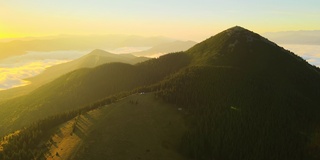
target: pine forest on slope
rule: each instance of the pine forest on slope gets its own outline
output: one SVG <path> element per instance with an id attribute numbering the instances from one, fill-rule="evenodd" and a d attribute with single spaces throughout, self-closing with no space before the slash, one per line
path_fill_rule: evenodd
<path id="1" fill-rule="evenodd" d="M 319 115 L 320 75 L 319 69 L 309 64 L 303 59 L 255 33 L 243 28 L 236 26 L 220 33 L 198 44 L 184 52 L 170 54 L 135 65 L 116 63 L 104 65 L 91 69 L 84 69 L 75 71 L 61 77 L 20 99 L 6 103 L 1 108 L 9 106 L 22 109 L 20 113 L 16 112 L 10 119 L 17 117 L 15 121 L 0 122 L 3 124 L 13 123 L 7 126 L 12 131 L 26 125 L 22 124 L 22 120 L 30 119 L 30 115 L 35 115 L 49 116 L 48 112 L 53 113 L 59 113 L 76 109 L 87 104 L 88 106 L 80 111 L 61 114 L 68 120 L 91 109 L 115 102 L 106 97 L 117 93 L 121 99 L 121 91 L 132 91 L 125 94 L 151 92 L 155 92 L 155 97 L 160 98 L 168 103 L 180 108 L 185 113 L 184 118 L 187 128 L 185 132 L 178 138 L 180 142 L 179 147 L 176 152 L 186 159 L 206 160 L 211 159 L 228 160 L 281 160 L 285 159 L 296 160 L 313 160 L 320 159 L 320 119 Z M 58 118 L 51 117 L 46 120 L 52 125 L 45 125 L 40 121 L 13 138 L 4 148 L 3 155 L 4 159 L 35 156 L 35 154 L 25 154 L 27 148 L 23 148 L 23 138 L 30 137 L 33 133 L 46 133 L 55 126 L 62 123 Z M 91 155 L 82 154 L 85 159 L 98 159 Z M 98 127 L 94 133 L 103 132 L 102 127 Z M 19 153 L 15 152 L 12 148 L 19 148 Z M 124 156 L 134 156 L 131 152 Z M 120 148 L 117 152 L 128 148 Z M 88 139 L 94 138 L 89 135 Z M 6 113 L 13 113 L 7 110 Z M 34 148 L 38 145 L 33 144 Z"/>

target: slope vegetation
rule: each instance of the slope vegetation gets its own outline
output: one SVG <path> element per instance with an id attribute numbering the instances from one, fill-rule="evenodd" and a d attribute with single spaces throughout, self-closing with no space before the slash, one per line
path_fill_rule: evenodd
<path id="1" fill-rule="evenodd" d="M 313 67 L 299 57 L 256 34 L 240 27 L 234 27 L 219 34 L 199 44 L 186 52 L 195 57 L 192 66 L 164 81 L 159 86 L 154 86 L 153 90 L 159 90 L 158 94 L 166 100 L 188 109 L 193 113 L 190 122 L 193 126 L 186 135 L 182 146 L 185 154 L 196 159 L 283 159 L 319 159 L 319 143 L 316 139 L 320 122 L 319 116 L 320 75 Z"/>
<path id="2" fill-rule="evenodd" d="M 130 54 L 114 54 L 107 52 L 103 50 L 95 49 L 97 50 L 94 50 L 88 54 L 80 58 L 70 62 L 54 66 L 47 69 L 41 74 L 35 77 L 33 77 L 29 79 L 28 80 L 39 85 L 40 86 L 57 78 L 65 74 L 78 69 L 85 68 L 93 68 L 103 64 L 114 62 L 120 62 L 130 64 L 134 64 L 148 60 L 148 58 L 142 57 L 137 57 Z"/>
<path id="3" fill-rule="evenodd" d="M 81 68 L 93 68 L 103 64 L 114 62 L 119 62 L 131 64 L 136 64 L 147 60 L 150 58 L 142 57 L 137 57 L 130 54 L 113 54 L 102 50 L 96 49 L 84 56 L 76 60 L 61 64 L 53 66 L 48 68 L 42 73 L 34 77 L 28 79 L 26 80 L 31 82 L 31 84 L 26 86 L 10 89 L 8 90 L 0 91 L 0 101 L 2 101 L 30 93 L 32 91 L 41 86 L 58 78 L 63 75 Z"/>
<path id="4" fill-rule="evenodd" d="M 187 129 L 185 122 L 185 112 L 180 110 L 176 106 L 170 105 L 155 97 L 153 92 L 145 94 L 137 94 L 126 97 L 111 104 L 86 112 L 80 114 L 74 118 L 52 129 L 47 135 L 36 142 L 35 146 L 38 146 L 36 150 L 38 154 L 34 154 L 34 158 L 39 159 L 93 159 L 112 159 L 116 160 L 129 159 L 154 159 L 155 156 L 159 159 L 170 159 L 174 160 L 185 159 L 178 151 L 182 136 Z M 10 157 L 6 153 L 5 159 L 26 157 L 27 153 L 23 154 L 19 153 Z"/>
<path id="5" fill-rule="evenodd" d="M 116 160 L 129 159 L 152 159 L 156 157 L 159 159 L 172 159 L 176 160 L 180 159 L 184 159 L 178 152 L 179 145 L 183 134 L 186 129 L 183 117 L 183 112 L 179 111 L 177 107 L 162 102 L 162 101 L 155 99 L 154 94 L 147 94 L 143 95 L 136 95 L 128 97 L 113 105 L 108 106 L 102 110 L 101 117 L 99 120 L 95 121 L 91 131 L 88 135 L 83 144 L 76 155 L 75 159 L 112 159 Z M 76 130 L 76 134 L 81 131 L 80 125 Z"/>
<path id="6" fill-rule="evenodd" d="M 145 62 L 134 65 L 119 63 L 112 63 L 103 65 L 90 69 L 81 69 L 67 74 L 39 88 L 27 95 L 10 100 L 0 104 L 0 117 L 3 117 L 0 121 L 0 134 L 3 135 L 27 125 L 35 121 L 48 116 L 80 108 L 113 94 L 124 91 L 128 91 L 138 87 L 149 85 L 160 81 L 167 76 L 176 72 L 189 64 L 191 58 L 187 55 L 182 53 L 176 53 L 163 56 L 157 59 L 150 60 Z"/>
<path id="7" fill-rule="evenodd" d="M 223 160 L 282 160 L 286 159 L 295 160 L 315 160 L 320 159 L 320 116 L 319 98 L 320 92 L 320 74 L 318 70 L 296 55 L 280 47 L 257 34 L 240 27 L 233 27 L 214 36 L 196 45 L 185 52 L 167 55 L 155 60 L 151 60 L 135 65 L 111 64 L 91 69 L 74 72 L 45 86 L 33 94 L 37 99 L 27 99 L 38 103 L 41 96 L 48 95 L 42 102 L 53 100 L 52 107 L 41 106 L 33 109 L 52 112 L 61 106 L 76 108 L 81 104 L 122 91 L 140 87 L 137 91 L 142 92 L 154 91 L 157 97 L 173 104 L 172 108 L 180 107 L 183 112 L 183 120 L 187 125 L 185 132 L 176 132 L 182 125 L 160 127 L 167 124 L 171 114 L 162 114 L 161 108 L 156 108 L 152 113 L 144 108 L 138 108 L 140 102 L 136 103 L 135 97 L 130 102 L 135 104 L 120 106 L 110 110 L 102 115 L 106 119 L 100 123 L 94 123 L 94 127 L 81 148 L 71 151 L 86 159 L 101 159 L 100 155 L 109 156 L 113 159 L 152 159 L 157 158 L 164 159 L 172 157 L 163 157 L 159 154 L 150 154 L 154 151 L 164 153 L 164 145 L 160 145 L 160 141 L 152 141 L 149 136 L 159 140 L 163 132 L 164 137 L 171 139 L 179 149 L 174 149 L 174 154 L 178 160 L 180 155 L 176 155 L 176 151 L 189 159 L 204 160 L 214 159 Z M 142 131 L 137 129 L 142 124 L 147 127 Z M 150 102 L 145 106 L 151 106 L 158 103 Z M 158 126 L 154 127 L 152 121 L 158 118 L 155 122 Z M 29 119 L 24 117 L 15 122 Z M 102 81 L 96 81 L 97 77 L 101 77 Z M 135 157 L 125 157 L 129 153 Z M 38 112 L 27 111 L 33 115 Z M 74 95 L 81 95 L 77 100 Z M 179 120 L 171 120 L 175 122 L 182 122 Z M 142 143 L 135 146 L 137 141 Z M 124 112 L 120 109 L 126 108 Z M 94 93 L 94 97 L 89 99 Z M 10 120 L 14 119 L 13 115 Z M 176 115 L 172 117 L 180 117 Z"/>

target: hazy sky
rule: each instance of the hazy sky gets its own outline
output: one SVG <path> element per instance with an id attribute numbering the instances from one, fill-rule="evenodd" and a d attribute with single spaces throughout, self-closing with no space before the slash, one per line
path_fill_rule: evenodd
<path id="1" fill-rule="evenodd" d="M 301 30 L 313 30 L 320 29 L 320 0 L 267 0 L 263 1 L 257 0 L 0 0 L 0 38 L 35 36 L 44 36 L 62 34 L 130 34 L 150 36 L 161 35 L 175 38 L 195 40 L 200 41 L 223 30 L 236 25 L 239 25 L 259 33 L 274 31 Z"/>

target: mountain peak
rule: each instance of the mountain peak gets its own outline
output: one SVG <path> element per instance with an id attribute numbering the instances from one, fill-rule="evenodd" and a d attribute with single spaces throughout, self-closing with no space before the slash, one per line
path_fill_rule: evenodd
<path id="1" fill-rule="evenodd" d="M 258 34 L 239 26 L 235 26 L 217 34 L 200 43 L 195 46 L 186 52 L 196 57 L 195 64 L 208 65 L 231 66 L 235 66 L 247 69 L 251 67 L 255 68 L 259 68 L 264 71 L 272 66 L 274 69 L 281 68 L 289 68 L 301 62 L 303 66 L 307 66 L 303 59 L 297 56 L 293 53 L 288 51 Z"/>
<path id="2" fill-rule="evenodd" d="M 226 30 L 240 31 L 244 31 L 243 30 L 249 31 L 248 30 L 240 26 L 236 26 L 232 27 Z"/>
<path id="3" fill-rule="evenodd" d="M 92 51 L 87 55 L 107 55 L 108 54 L 109 55 L 113 53 L 110 53 L 104 50 L 100 49 L 96 49 Z"/>
<path id="4" fill-rule="evenodd" d="M 233 38 L 241 40 L 239 39 L 241 39 L 247 42 L 251 42 L 255 40 L 261 40 L 261 36 L 256 33 L 253 32 L 249 30 L 239 26 L 235 26 L 235 27 L 230 28 L 226 30 L 223 32 L 221 33 L 226 33 L 229 37 L 233 37 Z"/>
<path id="5" fill-rule="evenodd" d="M 187 51 L 192 54 L 196 54 L 199 56 L 205 56 L 222 55 L 226 54 L 230 52 L 237 51 L 234 49 L 240 46 L 244 46 L 251 45 L 255 42 L 266 41 L 266 39 L 260 36 L 260 35 L 249 30 L 239 26 L 235 26 L 235 27 L 230 28 L 219 33 L 198 44 L 192 48 Z"/>

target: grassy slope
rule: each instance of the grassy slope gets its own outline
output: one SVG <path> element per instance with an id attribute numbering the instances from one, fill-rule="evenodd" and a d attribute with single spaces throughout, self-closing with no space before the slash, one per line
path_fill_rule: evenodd
<path id="1" fill-rule="evenodd" d="M 28 79 L 26 80 L 31 81 L 31 84 L 26 86 L 11 89 L 2 91 L 0 91 L 0 101 L 4 101 L 13 98 L 23 95 L 27 94 L 43 85 L 48 83 L 56 79 L 61 76 L 78 69 L 85 68 L 93 68 L 107 63 L 118 62 L 126 63 L 130 64 L 134 64 L 148 60 L 150 58 L 142 57 L 137 57 L 130 54 L 114 54 L 101 50 L 97 49 L 84 56 L 72 61 L 47 68 L 44 72 L 34 77 Z"/>
<path id="2" fill-rule="evenodd" d="M 137 57 L 130 54 L 115 54 L 104 51 L 104 50 L 103 50 L 98 49 L 94 50 L 88 54 L 78 59 L 65 63 L 54 66 L 47 69 L 41 74 L 35 77 L 29 79 L 27 79 L 33 83 L 37 83 L 44 84 L 72 71 L 82 68 L 93 68 L 103 64 L 115 62 L 119 62 L 131 64 L 134 64 L 148 60 L 148 58 L 142 57 Z"/>
<path id="3" fill-rule="evenodd" d="M 177 160 L 185 158 L 178 154 L 177 150 L 179 146 L 181 138 L 187 128 L 184 121 L 183 111 L 179 111 L 177 107 L 165 103 L 155 98 L 153 93 L 140 95 L 140 94 L 133 95 L 123 99 L 114 104 L 98 109 L 89 112 L 82 115 L 76 120 L 74 119 L 61 125 L 61 126 L 52 137 L 51 145 L 46 156 L 49 159 L 111 159 L 115 160 L 120 159 L 162 159 L 166 160 L 171 159 Z M 77 121 L 76 129 L 72 135 L 72 125 Z M 58 151 L 59 156 L 55 156 Z M 137 104 L 131 102 L 137 102 Z"/>
<path id="4" fill-rule="evenodd" d="M 153 59 L 145 62 L 134 65 L 119 63 L 113 63 L 107 64 L 91 69 L 81 69 L 67 74 L 39 88 L 27 95 L 13 99 L 2 104 L 0 104 L 0 118 L 0 136 L 21 128 L 35 121 L 48 116 L 80 108 L 111 95 L 124 91 L 129 91 L 138 87 L 155 83 L 162 80 L 167 76 L 176 72 L 180 69 L 188 65 L 190 61 L 188 55 L 181 53 L 175 53 L 163 56 L 157 59 Z"/>
<path id="5" fill-rule="evenodd" d="M 239 34 L 234 34 L 222 33 L 198 45 L 187 52 L 194 57 L 194 66 L 190 67 L 161 83 L 155 91 L 159 91 L 160 95 L 168 101 L 182 106 L 191 111 L 191 127 L 183 137 L 182 145 L 186 154 L 197 159 L 261 159 L 292 159 L 310 159 L 308 152 L 313 152 L 307 145 L 314 145 L 314 153 L 318 153 L 319 135 L 314 130 L 319 128 L 319 82 L 319 74 L 308 64 L 292 54 L 265 40 L 244 30 L 240 30 Z M 158 109 L 153 115 L 149 113 L 144 120 L 144 114 L 136 113 L 137 106 L 127 106 L 124 112 L 116 106 L 107 117 L 95 126 L 80 151 L 80 157 L 91 156 L 87 159 L 105 158 L 111 154 L 116 154 L 110 159 L 135 159 L 143 159 L 142 152 L 152 153 L 152 148 L 134 150 L 140 148 L 127 142 L 137 142 L 132 137 L 139 138 L 140 134 L 143 135 L 139 141 L 149 143 L 148 136 L 159 135 L 153 133 L 154 126 L 149 120 L 157 117 L 156 115 L 164 116 Z M 125 153 L 140 153 L 142 154 L 135 157 L 122 157 Z M 147 128 L 143 131 L 135 130 L 139 125 L 134 124 L 138 122 Z M 164 119 L 157 123 L 157 127 L 171 117 L 166 113 Z M 179 129 L 179 125 L 172 128 L 169 133 L 173 133 L 174 129 Z M 236 45 L 231 45 L 238 40 L 242 40 Z M 119 148 L 116 153 L 110 149 Z M 121 121 L 113 121 L 122 116 Z M 126 117 L 134 117 L 126 121 Z M 90 157 L 99 155 L 104 157 Z M 159 156 L 155 154 L 152 159 Z M 145 65 L 144 70 L 150 65 Z M 139 142 L 139 146 L 145 144 Z M 159 143 L 153 143 L 160 147 Z M 314 154 L 316 160 L 318 154 Z M 105 137 L 101 135 L 111 135 Z M 172 136 L 168 134 L 167 138 Z M 151 159 L 151 156 L 145 158 Z M 112 129 L 104 129 L 110 127 Z"/>

